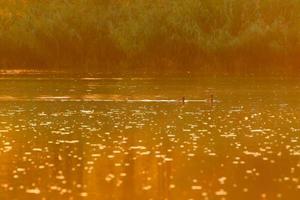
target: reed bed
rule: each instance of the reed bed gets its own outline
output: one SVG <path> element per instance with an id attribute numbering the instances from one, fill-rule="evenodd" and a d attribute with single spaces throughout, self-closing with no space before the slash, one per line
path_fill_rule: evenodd
<path id="1" fill-rule="evenodd" d="M 249 73 L 266 73 L 270 71 L 285 72 L 293 72 L 299 68 L 300 60 L 300 0 L 170 0 L 79 0 L 0 0 L 0 68 L 24 68 L 55 69 L 79 71 L 97 71 L 105 73 L 119 72 L 124 73 L 142 72 L 146 73 L 193 72 Z"/>

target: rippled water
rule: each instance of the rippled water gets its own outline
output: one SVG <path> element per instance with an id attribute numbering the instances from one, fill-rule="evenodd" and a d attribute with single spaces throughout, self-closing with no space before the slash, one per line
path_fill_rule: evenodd
<path id="1" fill-rule="evenodd" d="M 278 199 L 297 200 L 300 195 L 300 146 L 299 142 L 300 130 L 300 80 L 258 79 L 170 79 L 116 79 L 84 78 L 18 77 L 1 77 L 0 85 L 0 199 L 88 199 L 92 200 L 105 199 L 191 199 L 227 199 L 231 200 Z M 208 97 L 214 94 L 214 104 L 210 105 Z M 182 100 L 183 95 L 187 101 L 183 105 Z"/>

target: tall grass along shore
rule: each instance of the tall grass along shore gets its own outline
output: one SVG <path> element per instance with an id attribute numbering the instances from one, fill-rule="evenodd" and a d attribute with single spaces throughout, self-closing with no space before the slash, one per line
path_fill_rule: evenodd
<path id="1" fill-rule="evenodd" d="M 300 63 L 300 0 L 175 0 L 50 0 L 0 0 L 0 69 L 25 68 L 86 71 L 96 71 L 106 73 L 120 72 L 125 73 L 144 73 L 195 72 L 240 74 L 277 72 L 293 73 L 298 70 Z"/>

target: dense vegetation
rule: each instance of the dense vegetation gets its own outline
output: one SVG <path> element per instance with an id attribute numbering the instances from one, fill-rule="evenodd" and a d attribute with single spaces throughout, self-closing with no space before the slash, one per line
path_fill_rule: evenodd
<path id="1" fill-rule="evenodd" d="M 203 73 L 215 72 L 241 74 L 271 72 L 294 72 L 300 64 L 300 0 L 150 0 L 15 0 L 0 0 L 0 68 L 21 68 L 56 69 L 81 71 L 94 70 L 102 72 L 152 73 L 183 72 L 189 71 Z"/>

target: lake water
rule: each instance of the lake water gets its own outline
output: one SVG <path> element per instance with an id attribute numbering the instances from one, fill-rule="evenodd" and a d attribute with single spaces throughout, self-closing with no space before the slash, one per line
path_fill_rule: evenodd
<path id="1" fill-rule="evenodd" d="M 129 79 L 111 78 L 73 78 L 65 77 L 57 78 L 42 76 L 1 76 L 0 81 L 0 200 L 24 199 L 28 200 L 43 199 L 86 199 L 91 200 L 122 199 L 126 200 L 139 199 L 161 199 L 182 200 L 186 199 L 229 200 L 283 199 L 290 200 L 298 200 L 300 195 L 300 81 L 296 79 L 228 79 L 205 78 L 181 79 L 172 78 L 162 79 L 153 79 L 133 78 Z M 210 94 L 214 94 L 214 104 L 209 103 Z M 181 97 L 185 97 L 186 103 L 182 103 Z"/>

